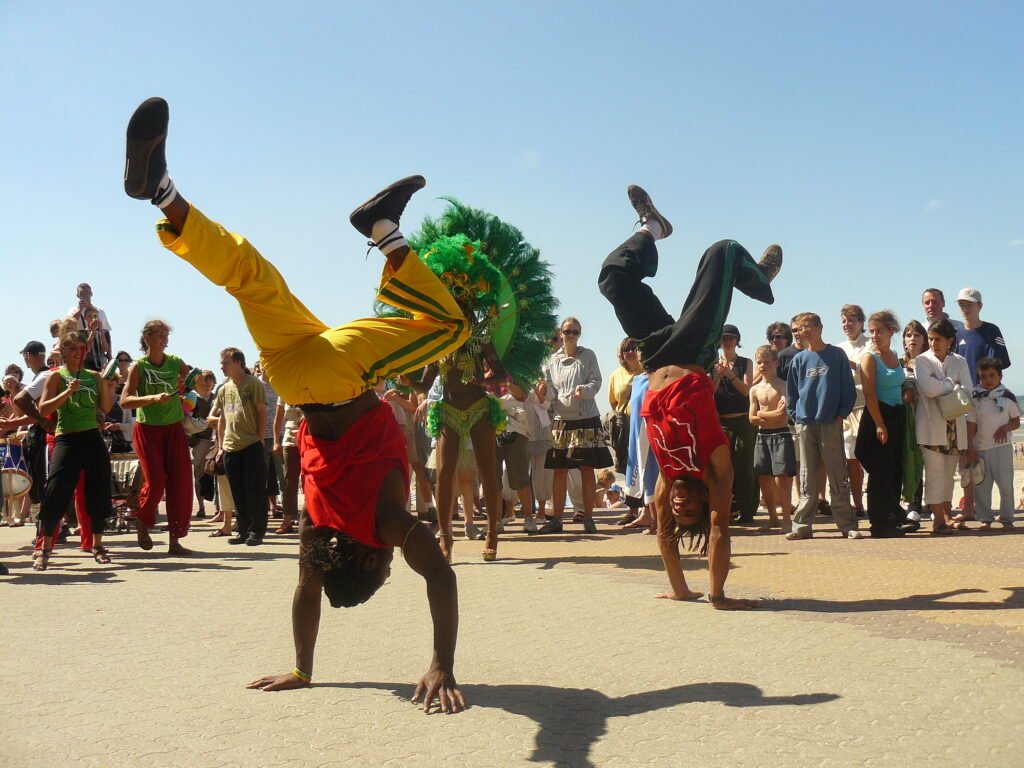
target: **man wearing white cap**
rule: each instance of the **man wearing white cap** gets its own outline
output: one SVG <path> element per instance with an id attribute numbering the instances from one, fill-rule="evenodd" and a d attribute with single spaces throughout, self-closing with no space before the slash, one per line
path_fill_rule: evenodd
<path id="1" fill-rule="evenodd" d="M 1001 361 L 1003 369 L 1010 367 L 1010 360 L 1003 336 L 998 326 L 980 319 L 980 312 L 983 305 L 981 291 L 972 287 L 965 287 L 958 293 L 957 303 L 964 320 L 963 326 L 957 329 L 957 343 L 956 352 L 967 359 L 973 384 L 978 387 L 977 362 L 986 357 L 993 357 Z"/>
<path id="2" fill-rule="evenodd" d="M 998 326 L 980 319 L 980 311 L 983 305 L 981 291 L 972 287 L 965 287 L 958 293 L 957 303 L 965 323 L 957 328 L 957 339 L 956 352 L 966 358 L 973 385 L 976 389 L 979 384 L 977 364 L 980 359 L 990 357 L 998 359 L 1004 369 L 1010 366 L 1010 360 L 1004 339 Z M 956 515 L 955 520 L 974 520 L 974 484 L 968 483 L 964 488 L 964 503 L 962 515 Z M 961 474 L 967 462 L 967 456 L 961 455 Z"/>

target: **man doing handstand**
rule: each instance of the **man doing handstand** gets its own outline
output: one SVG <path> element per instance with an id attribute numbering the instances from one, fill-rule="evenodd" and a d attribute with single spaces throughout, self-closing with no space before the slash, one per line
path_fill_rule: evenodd
<path id="1" fill-rule="evenodd" d="M 715 243 L 702 255 L 696 277 L 679 319 L 671 317 L 644 279 L 656 275 L 658 263 L 656 241 L 672 234 L 672 225 L 658 212 L 647 193 L 637 185 L 628 187 L 628 198 L 640 217 L 641 229 L 606 257 L 599 276 L 600 291 L 611 302 L 627 336 L 637 340 L 644 368 L 650 373 L 650 385 L 640 412 L 646 420 L 649 441 L 661 470 L 655 491 L 659 546 L 672 591 L 658 596 L 676 600 L 695 600 L 703 595 L 689 590 L 680 563 L 679 542 L 688 535 L 691 550 L 699 547 L 709 560 L 711 604 L 719 610 L 756 608 L 756 602 L 726 598 L 723 591 L 730 564 L 729 523 L 733 469 L 729 443 L 718 421 L 709 371 L 716 362 L 722 327 L 728 315 L 734 286 L 752 298 L 770 304 L 775 301 L 769 284 L 782 266 L 782 249 L 776 245 L 769 246 L 758 264 L 738 242 L 726 240 Z"/>
<path id="2" fill-rule="evenodd" d="M 400 546 L 410 567 L 425 578 L 434 629 L 434 657 L 413 696 L 428 712 L 435 697 L 444 712 L 457 712 L 465 707 L 453 673 L 458 621 L 457 580 L 430 533 L 405 509 L 409 485 L 406 441 L 390 409 L 373 391 L 375 383 L 419 368 L 459 348 L 469 336 L 469 323 L 442 283 L 407 246 L 397 224 L 410 196 L 426 184 L 420 175 L 395 182 L 356 209 L 349 218 L 355 228 L 384 253 L 386 260 L 377 299 L 407 311 L 412 317 L 360 319 L 332 329 L 323 324 L 290 291 L 282 276 L 248 241 L 209 220 L 178 193 L 167 172 L 164 153 L 168 119 L 167 103 L 161 99 L 149 99 L 136 110 L 128 126 L 125 190 L 132 197 L 151 200 L 168 217 L 156 225 L 161 243 L 237 299 L 272 386 L 286 402 L 300 404 L 306 419 L 297 436 L 306 502 L 300 518 L 300 573 L 291 611 L 297 662 L 291 673 L 261 677 L 247 687 L 270 691 L 309 686 L 323 591 L 334 607 L 356 605 L 369 599 L 388 577 L 394 546 Z"/>

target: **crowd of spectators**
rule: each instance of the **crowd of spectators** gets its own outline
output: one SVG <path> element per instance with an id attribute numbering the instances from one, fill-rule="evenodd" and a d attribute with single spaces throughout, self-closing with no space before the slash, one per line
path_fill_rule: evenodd
<path id="1" fill-rule="evenodd" d="M 892 537 L 914 532 L 930 518 L 932 534 L 948 533 L 976 520 L 982 530 L 1014 523 L 1013 463 L 1024 451 L 1011 437 L 1021 422 L 1018 399 L 1001 384 L 1010 360 L 999 327 L 981 319 L 981 292 L 967 287 L 956 296 L 962 322 L 947 316 L 943 291 L 931 287 L 922 293 L 923 320 L 901 324 L 890 310 L 867 314 L 858 304 L 843 305 L 836 318 L 844 339 L 835 345 L 825 342 L 826 322 L 807 311 L 770 324 L 751 358 L 740 355 L 742 332 L 732 323 L 722 328 L 720 357 L 711 373 L 719 419 L 731 445 L 734 465 L 733 522 L 753 526 L 764 509 L 760 530 L 777 530 L 791 540 L 812 538 L 816 518 L 831 519 L 845 538 L 861 538 L 859 519 L 867 517 L 871 537 Z M 4 370 L 0 434 L 6 438 L 4 468 L 32 479 L 29 492 L 4 497 L 3 524 L 18 527 L 37 518 L 37 560 L 44 568 L 53 542 L 78 533 L 100 563 L 110 560 L 100 541 L 109 511 L 88 508 L 111 503 L 96 487 L 97 477 L 112 470 L 89 453 L 138 458 L 143 480 L 134 517 L 141 547 L 150 548 L 157 504 L 165 499 L 173 553 L 189 554 L 179 542 L 188 532 L 189 518 L 205 519 L 210 502 L 215 506 L 213 535 L 254 547 L 263 542 L 271 515 L 282 519 L 274 534 L 292 534 L 298 519 L 301 484 L 296 435 L 303 419 L 301 409 L 280 400 L 257 363 L 250 369 L 240 348 L 225 347 L 220 358 L 221 378 L 164 352 L 172 328 L 162 321 L 151 321 L 142 329 L 139 357 L 113 347 L 111 324 L 84 282 L 66 316 L 50 324 L 51 347 L 33 339 L 21 349 L 23 366 L 13 362 Z M 500 398 L 508 417 L 507 430 L 496 439 L 505 526 L 520 518 L 527 534 L 562 532 L 566 495 L 583 532 L 595 532 L 594 508 L 623 509 L 617 524 L 653 533 L 657 518 L 651 506 L 656 473 L 639 410 L 645 376 L 636 341 L 623 339 L 608 384 L 608 410 L 597 405 L 603 377 L 596 353 L 581 344 L 582 323 L 568 316 L 551 335 L 551 354 L 537 382 L 505 382 L 488 388 Z M 441 397 L 437 386 L 422 394 L 404 377 L 377 387 L 407 436 L 413 508 L 425 523 L 436 524 L 434 447 L 422 424 L 428 403 Z M 480 481 L 472 461 L 462 461 L 458 473 L 459 505 L 468 537 L 480 536 L 473 519 L 481 513 Z M 64 506 L 57 514 L 43 501 L 49 493 Z M 953 507 L 956 479 L 964 490 L 960 509 Z M 90 445 L 70 439 L 88 426 Z M 54 513 L 61 521 L 58 531 L 45 529 Z M 83 424 L 84 413 L 93 414 L 96 424 Z"/>

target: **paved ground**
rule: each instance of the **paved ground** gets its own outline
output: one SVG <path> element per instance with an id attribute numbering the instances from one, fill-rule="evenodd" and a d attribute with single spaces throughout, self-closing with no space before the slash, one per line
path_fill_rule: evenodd
<path id="1" fill-rule="evenodd" d="M 483 766 L 1019 766 L 1024 764 L 1024 522 L 1012 532 L 874 541 L 844 541 L 826 524 L 813 541 L 785 542 L 780 536 L 737 532 L 729 594 L 765 600 L 758 612 L 734 613 L 652 599 L 665 586 L 653 538 L 602 526 L 602 536 L 577 537 L 578 526 L 567 526 L 567 535 L 540 541 L 515 532 L 503 541 L 498 563 L 480 562 L 481 542 L 455 542 L 462 611 L 457 673 L 471 708 L 459 716 L 422 715 L 407 700 L 429 658 L 430 634 L 422 581 L 401 563 L 375 600 L 354 610 L 324 610 L 313 689 L 275 694 L 248 691 L 243 684 L 263 673 L 286 671 L 294 663 L 288 612 L 296 569 L 296 538 L 271 536 L 261 549 L 240 551 L 206 535 L 210 525 L 198 525 L 186 543 L 200 551 L 187 561 L 160 554 L 137 550 L 132 536 L 109 537 L 116 564 L 100 567 L 77 551 L 62 548 L 45 574 L 31 572 L 26 529 L 0 529 L 0 557 L 12 570 L 0 583 L 0 700 L 0 766 L 331 766 L 340 765 Z M 706 566 L 691 556 L 685 564 L 693 586 L 706 590 Z"/>

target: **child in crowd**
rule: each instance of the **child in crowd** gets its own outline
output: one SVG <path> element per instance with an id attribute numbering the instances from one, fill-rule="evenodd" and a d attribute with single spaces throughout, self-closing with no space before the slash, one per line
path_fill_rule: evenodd
<path id="1" fill-rule="evenodd" d="M 757 476 L 769 515 L 769 523 L 761 529 L 768 530 L 781 526 L 776 508 L 781 507 L 782 514 L 781 529 L 784 534 L 791 530 L 792 500 L 792 483 L 796 473 L 796 459 L 793 435 L 789 428 L 785 394 L 787 383 L 778 376 L 778 353 L 771 345 L 762 345 L 755 352 L 755 376 L 760 380 L 749 391 L 750 404 L 749 415 L 750 423 L 758 428 L 754 452 L 754 471 Z"/>
<path id="2" fill-rule="evenodd" d="M 611 509 L 620 509 L 625 507 L 621 486 L 617 485 L 615 472 L 610 467 L 597 472 L 597 493 L 595 501 L 595 505 L 600 508 Z"/>
<path id="3" fill-rule="evenodd" d="M 793 333 L 803 342 L 804 350 L 794 357 L 788 374 L 786 404 L 789 417 L 795 423 L 801 458 L 800 487 L 800 502 L 793 516 L 793 529 L 785 536 L 791 540 L 812 538 L 812 520 L 817 507 L 818 476 L 820 465 L 824 464 L 829 483 L 833 519 L 845 538 L 862 539 L 850 500 L 850 486 L 843 445 L 843 422 L 850 414 L 856 402 L 855 383 L 848 359 L 843 351 L 822 341 L 822 324 L 819 316 L 805 311 L 794 318 Z"/>
<path id="4" fill-rule="evenodd" d="M 1014 508 L 1012 493 L 1014 468 L 1011 432 L 1019 428 L 1021 413 L 1016 396 L 1002 385 L 1002 362 L 994 357 L 984 357 L 978 361 L 976 369 L 979 385 L 972 390 L 975 410 L 967 416 L 968 448 L 968 462 L 982 461 L 979 469 L 984 469 L 983 477 L 976 489 L 976 515 L 982 530 L 990 529 L 994 520 L 992 505 L 992 486 L 996 485 L 1000 497 L 999 516 L 1002 527 L 1013 528 Z"/>

